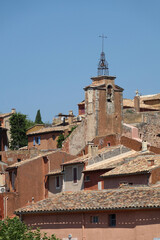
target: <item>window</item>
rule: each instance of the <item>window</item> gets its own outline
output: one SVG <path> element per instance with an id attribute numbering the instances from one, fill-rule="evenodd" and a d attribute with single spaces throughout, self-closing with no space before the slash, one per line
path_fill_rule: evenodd
<path id="1" fill-rule="evenodd" d="M 90 218 L 90 222 L 93 223 L 98 223 L 99 221 L 99 217 L 97 216 L 91 216 Z"/>
<path id="2" fill-rule="evenodd" d="M 16 170 L 15 172 L 14 170 L 10 172 L 10 181 L 12 189 L 13 190 L 15 191 L 16 190 L 15 187 L 15 182 L 16 174 Z"/>
<path id="3" fill-rule="evenodd" d="M 116 226 L 116 214 L 110 214 L 109 217 L 109 226 L 114 227 Z"/>
<path id="4" fill-rule="evenodd" d="M 108 102 L 112 102 L 112 92 L 113 90 L 111 85 L 110 84 L 107 88 L 107 100 Z"/>
<path id="5" fill-rule="evenodd" d="M 107 145 L 109 148 L 111 146 L 110 142 L 108 142 Z"/>
<path id="6" fill-rule="evenodd" d="M 77 183 L 77 178 L 78 180 L 77 173 L 77 167 L 74 167 L 73 170 L 73 182 L 76 183 Z"/>
<path id="7" fill-rule="evenodd" d="M 90 181 L 90 177 L 91 176 L 87 175 L 85 177 L 85 182 L 86 182 Z"/>
<path id="8" fill-rule="evenodd" d="M 21 162 L 21 158 L 20 160 L 18 157 L 17 162 Z"/>
<path id="9" fill-rule="evenodd" d="M 52 139 L 55 140 L 56 136 L 54 135 L 52 135 Z"/>
<path id="10" fill-rule="evenodd" d="M 59 189 L 60 187 L 60 176 L 56 176 L 56 189 Z"/>
<path id="11" fill-rule="evenodd" d="M 34 137 L 33 139 L 33 143 L 34 147 L 36 144 L 39 145 L 40 145 L 40 143 L 41 137 L 39 135 L 38 137 Z"/>

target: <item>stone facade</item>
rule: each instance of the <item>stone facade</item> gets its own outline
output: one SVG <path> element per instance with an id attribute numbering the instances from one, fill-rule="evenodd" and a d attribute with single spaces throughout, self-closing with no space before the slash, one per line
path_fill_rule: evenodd
<path id="1" fill-rule="evenodd" d="M 139 128 L 139 134 L 140 138 L 144 141 L 146 141 L 152 146 L 160 148 L 160 113 L 150 114 L 145 113 L 143 119 L 144 119 L 143 123 L 138 125 L 137 127 Z"/>
<path id="2" fill-rule="evenodd" d="M 122 111 L 122 95 L 123 89 L 115 85 L 114 81 L 116 77 L 108 76 L 100 76 L 92 78 L 93 83 L 85 88 L 85 103 L 86 125 L 86 142 L 91 141 L 97 136 L 101 136 L 113 134 L 121 135 Z"/>

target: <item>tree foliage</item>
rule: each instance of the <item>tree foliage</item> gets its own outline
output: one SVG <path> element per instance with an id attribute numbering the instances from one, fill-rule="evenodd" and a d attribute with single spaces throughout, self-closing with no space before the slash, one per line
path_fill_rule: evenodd
<path id="1" fill-rule="evenodd" d="M 33 121 L 27 118 L 26 119 L 26 129 L 28 129 L 34 126 L 35 124 Z"/>
<path id="2" fill-rule="evenodd" d="M 58 148 L 62 148 L 62 144 L 64 140 L 70 136 L 72 132 L 76 129 L 77 126 L 73 126 L 71 129 L 70 133 L 69 133 L 65 138 L 63 134 L 60 134 L 57 140 L 57 146 Z"/>
<path id="3" fill-rule="evenodd" d="M 37 112 L 35 120 L 35 124 L 43 124 L 41 117 L 40 108 Z"/>
<path id="4" fill-rule="evenodd" d="M 60 148 L 62 147 L 62 143 L 65 139 L 63 134 L 60 134 L 57 140 L 57 147 Z"/>
<path id="5" fill-rule="evenodd" d="M 11 138 L 10 147 L 12 149 L 17 149 L 19 148 L 27 145 L 27 135 L 26 137 L 27 124 L 26 115 L 19 113 L 15 113 L 9 118 L 11 128 L 10 129 Z"/>
<path id="6" fill-rule="evenodd" d="M 10 219 L 8 218 L 2 221 L 1 219 L 0 224 L 0 240 L 60 240 L 54 236 L 56 235 L 53 235 L 50 237 L 45 233 L 42 234 L 38 228 L 35 230 L 34 231 L 22 222 L 20 220 L 18 217 L 14 217 L 16 218 Z"/>

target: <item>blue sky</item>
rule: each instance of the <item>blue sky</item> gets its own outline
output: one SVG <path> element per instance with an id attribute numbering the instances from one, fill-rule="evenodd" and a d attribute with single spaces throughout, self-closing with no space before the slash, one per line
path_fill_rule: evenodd
<path id="1" fill-rule="evenodd" d="M 1 97 L 0 112 L 4 113 L 10 112 L 11 108 L 16 108 L 17 111 L 28 115 L 31 120 L 34 120 L 37 110 L 41 109 L 42 120 L 52 122 L 52 118 L 60 112 L 67 114 L 69 110 L 73 110 L 74 114 L 77 114 L 77 103 L 84 99 L 84 92 L 83 87 L 91 83 L 90 77 L 97 75 L 97 66 L 101 50 L 101 40 L 98 36 L 104 33 L 108 37 L 105 41 L 105 51 L 107 60 L 109 64 L 109 69 L 110 75 L 116 75 L 116 84 L 124 88 L 124 97 L 129 98 L 133 98 L 137 88 L 141 94 L 152 94 L 160 92 L 159 85 L 160 53 L 160 0 L 154 0 L 66 0 L 0 0 L 0 81 Z"/>

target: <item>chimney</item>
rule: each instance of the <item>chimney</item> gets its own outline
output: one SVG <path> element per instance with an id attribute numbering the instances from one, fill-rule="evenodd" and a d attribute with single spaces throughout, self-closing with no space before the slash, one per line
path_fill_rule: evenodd
<path id="1" fill-rule="evenodd" d="M 16 113 L 16 109 L 14 108 L 12 108 L 11 111 L 11 113 L 14 113 L 12 114 Z"/>
<path id="2" fill-rule="evenodd" d="M 94 143 L 92 142 L 88 142 L 88 154 L 91 156 L 95 156 L 98 152 L 98 146 L 94 145 Z"/>
<path id="3" fill-rule="evenodd" d="M 140 112 L 140 99 L 139 94 L 137 89 L 136 92 L 136 96 L 134 98 L 134 108 L 136 112 Z"/>
<path id="4" fill-rule="evenodd" d="M 73 111 L 71 109 L 69 112 L 68 121 L 69 125 L 73 123 Z"/>
<path id="5" fill-rule="evenodd" d="M 148 151 L 147 150 L 147 142 L 146 141 L 142 141 L 142 152 Z"/>

